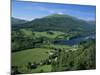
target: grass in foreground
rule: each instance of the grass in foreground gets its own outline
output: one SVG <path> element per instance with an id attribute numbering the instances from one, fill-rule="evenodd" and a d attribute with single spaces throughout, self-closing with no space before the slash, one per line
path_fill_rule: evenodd
<path id="1" fill-rule="evenodd" d="M 12 53 L 12 65 L 14 65 L 18 66 L 20 71 L 25 73 L 34 72 L 38 72 L 42 70 L 45 72 L 47 72 L 51 70 L 51 66 L 49 65 L 45 65 L 41 66 L 34 70 L 34 69 L 32 70 L 28 70 L 27 67 L 27 63 L 30 62 L 34 62 L 38 63 L 42 61 L 40 60 L 44 60 L 47 59 L 49 55 L 47 55 L 49 54 L 45 52 L 47 52 L 51 49 L 38 48 L 34 48 L 36 49 L 31 49 L 17 52 Z"/>

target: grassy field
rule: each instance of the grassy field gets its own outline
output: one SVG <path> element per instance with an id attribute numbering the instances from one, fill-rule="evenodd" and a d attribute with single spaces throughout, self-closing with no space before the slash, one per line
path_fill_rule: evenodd
<path id="1" fill-rule="evenodd" d="M 45 65 L 41 66 L 35 69 L 36 70 L 31 70 L 31 73 L 35 73 L 42 72 L 51 72 L 52 68 L 52 66 L 50 65 Z"/>
<path id="2" fill-rule="evenodd" d="M 36 49 L 31 49 L 18 52 L 16 52 L 12 53 L 12 65 L 17 65 L 19 67 L 20 71 L 25 73 L 34 72 L 38 72 L 42 70 L 46 72 L 51 71 L 51 66 L 49 65 L 44 65 L 35 69 L 36 70 L 32 69 L 34 70 L 28 70 L 27 67 L 27 63 L 30 62 L 34 62 L 38 63 L 42 60 L 43 60 L 47 59 L 49 55 L 45 52 L 47 52 L 51 49 L 38 48 L 34 48 Z"/>
<path id="3" fill-rule="evenodd" d="M 21 50 L 17 52 L 12 52 L 12 57 L 11 55 L 12 59 L 12 66 L 18 66 L 18 70 L 22 73 L 32 73 L 45 72 L 49 72 L 53 69 L 52 68 L 51 64 L 47 65 L 48 64 L 45 64 L 41 66 L 40 65 L 35 69 L 28 69 L 27 66 L 29 62 L 34 63 L 34 62 L 38 64 L 41 62 L 42 62 L 47 59 L 48 59 L 50 52 L 52 52 L 52 50 L 60 49 L 61 50 L 66 50 L 67 53 L 69 49 L 70 50 L 74 51 L 77 50 L 77 46 L 60 45 L 55 45 L 51 43 L 47 44 L 46 43 L 44 44 L 40 43 L 42 44 L 39 44 L 39 46 L 34 48 L 32 46 L 32 49 L 25 49 L 21 51 Z M 45 37 L 50 39 L 51 40 L 60 39 L 58 38 L 66 39 L 72 36 L 59 31 L 54 31 L 38 32 L 33 31 L 35 32 L 33 32 L 29 29 L 22 29 L 19 31 L 19 35 L 20 34 L 24 37 L 22 38 L 20 39 L 22 39 L 25 37 L 30 38 L 35 38 L 34 42 L 36 39 L 37 41 L 37 38 Z M 26 47 L 27 45 L 25 44 L 29 41 L 26 40 L 25 38 L 24 41 L 27 41 L 27 42 L 24 43 Z M 13 36 L 15 37 L 18 33 L 15 33 Z M 17 45 L 14 47 L 15 48 Z M 20 42 L 22 42 L 21 40 Z"/>
<path id="4" fill-rule="evenodd" d="M 50 31 L 54 34 L 50 34 L 46 32 L 34 32 L 36 37 L 42 37 L 42 36 L 54 39 L 55 38 L 60 35 L 63 35 L 65 33 L 58 31 Z"/>
<path id="5" fill-rule="evenodd" d="M 49 38 L 54 39 L 59 36 L 63 38 L 65 36 L 60 36 L 63 35 L 68 35 L 63 32 L 57 31 L 53 31 L 41 32 L 34 32 L 36 31 L 32 32 L 32 30 L 26 29 L 20 29 L 20 33 L 21 32 L 23 36 L 28 37 L 45 37 Z"/>
<path id="6" fill-rule="evenodd" d="M 44 45 L 44 47 L 42 48 L 37 48 L 29 49 L 17 52 L 13 52 L 12 55 L 12 65 L 18 66 L 20 72 L 21 71 L 23 73 L 31 73 L 46 72 L 51 72 L 52 68 L 52 66 L 50 65 L 45 65 L 39 66 L 35 69 L 31 69 L 31 70 L 27 68 L 28 61 L 29 62 L 33 63 L 34 62 L 39 63 L 44 60 L 47 59 L 48 59 L 49 56 L 48 51 L 49 53 L 52 49 L 53 48 L 59 49 L 63 50 L 63 49 L 67 51 L 72 50 L 73 51 L 78 49 L 78 48 L 77 44 L 76 46 L 69 47 L 71 46 L 63 45 L 56 45 L 50 44 L 52 45 Z"/>

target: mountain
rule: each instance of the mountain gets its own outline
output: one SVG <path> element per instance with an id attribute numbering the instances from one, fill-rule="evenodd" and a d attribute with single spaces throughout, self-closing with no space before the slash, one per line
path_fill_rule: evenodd
<path id="1" fill-rule="evenodd" d="M 11 16 L 11 20 L 12 24 L 19 24 L 26 23 L 28 21 L 20 19 L 12 17 Z"/>
<path id="2" fill-rule="evenodd" d="M 73 16 L 68 15 L 64 14 L 54 14 L 50 15 L 43 18 L 62 18 L 66 17 L 67 18 L 71 18 L 75 20 L 75 19 L 78 20 L 76 19 L 80 20 L 79 19 Z"/>
<path id="3" fill-rule="evenodd" d="M 97 21 L 90 20 L 92 21 L 86 21 L 90 24 L 94 24 L 95 26 L 96 22 Z"/>
<path id="4" fill-rule="evenodd" d="M 85 21 L 69 15 L 63 15 L 57 14 L 53 14 L 42 18 L 36 19 L 26 23 L 17 25 L 12 27 L 14 28 L 12 29 L 26 28 L 30 28 L 34 31 L 47 31 L 51 30 L 55 31 L 70 32 L 76 31 L 79 32 L 95 32 L 95 24 L 92 24 Z"/>
<path id="5" fill-rule="evenodd" d="M 50 15 L 43 18 L 54 18 L 57 17 L 55 18 L 60 17 L 71 17 L 69 18 L 73 17 L 73 16 L 61 14 L 54 14 Z"/>

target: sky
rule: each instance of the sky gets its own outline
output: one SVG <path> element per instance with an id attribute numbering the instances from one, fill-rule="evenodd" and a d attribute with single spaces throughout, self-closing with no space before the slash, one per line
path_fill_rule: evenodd
<path id="1" fill-rule="evenodd" d="M 34 2 L 30 2 L 18 1 L 12 0 L 12 17 L 14 17 L 27 20 L 32 20 L 37 18 L 41 18 L 52 14 L 61 14 L 61 15 L 65 14 L 76 17 L 81 19 L 88 20 L 95 20 L 96 16 L 96 8 L 95 6 L 91 6 L 87 5 L 88 6 L 84 5 L 66 4 L 51 3 Z"/>

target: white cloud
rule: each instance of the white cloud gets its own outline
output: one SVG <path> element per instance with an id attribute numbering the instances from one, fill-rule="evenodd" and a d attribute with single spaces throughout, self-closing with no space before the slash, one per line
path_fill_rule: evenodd
<path id="1" fill-rule="evenodd" d="M 61 14 L 59 15 L 65 14 L 63 12 L 59 12 L 56 14 Z"/>
<path id="2" fill-rule="evenodd" d="M 49 12 L 51 14 L 62 14 L 60 15 L 64 14 L 64 11 L 66 10 L 62 10 L 62 11 L 59 9 L 55 9 L 55 10 L 48 8 L 40 6 L 37 6 L 33 8 L 36 9 L 43 11 Z"/>

